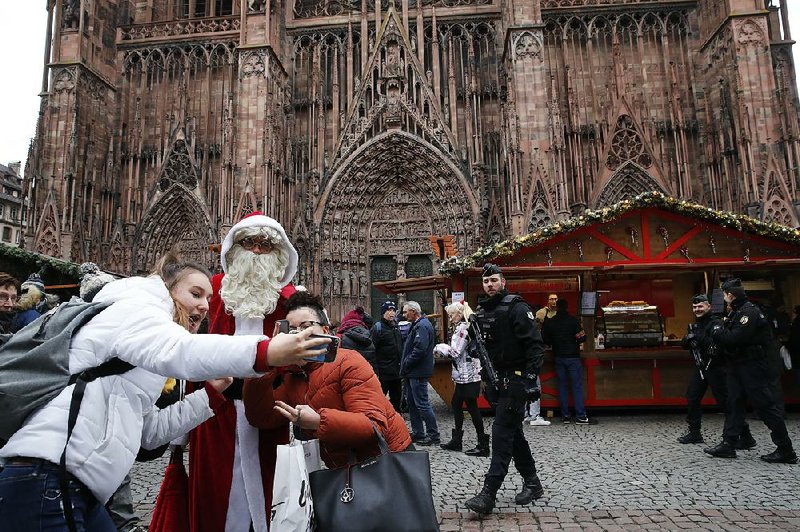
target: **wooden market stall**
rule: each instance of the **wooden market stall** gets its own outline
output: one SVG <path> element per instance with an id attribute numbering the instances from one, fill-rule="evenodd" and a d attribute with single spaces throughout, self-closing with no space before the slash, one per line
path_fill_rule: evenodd
<path id="1" fill-rule="evenodd" d="M 694 317 L 691 311 L 691 297 L 699 292 L 711 294 L 713 311 L 723 311 L 722 294 L 718 287 L 725 278 L 740 277 L 751 299 L 761 306 L 776 325 L 786 322 L 786 310 L 800 304 L 800 232 L 781 225 L 761 222 L 745 216 L 724 212 L 650 192 L 604 209 L 593 211 L 543 228 L 529 234 L 479 249 L 475 254 L 443 260 L 439 273 L 453 277 L 452 290 L 466 292 L 466 299 L 474 306 L 482 292 L 480 273 L 483 264 L 490 261 L 502 266 L 510 291 L 521 294 L 532 306 L 544 305 L 550 292 L 568 300 L 570 313 L 580 316 L 589 339 L 583 349 L 586 407 L 623 406 L 677 406 L 686 404 L 684 394 L 693 362 L 690 354 L 679 345 Z M 544 407 L 557 406 L 557 384 L 551 356 L 548 352 L 542 376 Z M 800 392 L 788 372 L 782 379 L 787 403 L 800 403 Z M 709 393 L 704 402 L 714 404 Z"/>

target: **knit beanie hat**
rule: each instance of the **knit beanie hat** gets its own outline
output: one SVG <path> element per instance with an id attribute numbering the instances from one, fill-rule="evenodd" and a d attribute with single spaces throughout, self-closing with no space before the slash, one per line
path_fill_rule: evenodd
<path id="1" fill-rule="evenodd" d="M 381 306 L 381 315 L 385 314 L 386 311 L 391 310 L 397 310 L 397 306 L 395 302 L 391 301 L 384 301 Z"/>
<path id="2" fill-rule="evenodd" d="M 81 279 L 79 293 L 81 299 L 85 301 L 91 301 L 94 297 L 106 284 L 115 280 L 114 276 L 101 271 L 95 263 L 87 262 L 80 265 Z"/>
<path id="3" fill-rule="evenodd" d="M 30 275 L 26 281 L 22 283 L 21 287 L 23 290 L 28 286 L 33 286 L 38 289 L 41 293 L 45 293 L 45 286 L 41 278 L 38 273 L 34 273 Z"/>

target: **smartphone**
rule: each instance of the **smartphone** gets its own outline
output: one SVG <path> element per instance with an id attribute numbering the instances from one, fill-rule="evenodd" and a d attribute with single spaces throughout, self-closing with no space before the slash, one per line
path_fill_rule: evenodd
<path id="1" fill-rule="evenodd" d="M 328 338 L 332 341 L 326 345 L 321 346 L 320 350 L 324 349 L 325 352 L 316 357 L 311 358 L 307 358 L 307 360 L 319 362 L 333 362 L 336 358 L 340 339 L 336 336 L 332 335 L 316 334 L 311 334 L 310 338 Z"/>
<path id="2" fill-rule="evenodd" d="M 289 324 L 288 320 L 283 319 L 285 320 L 278 320 L 278 332 L 281 333 L 289 333 Z"/>

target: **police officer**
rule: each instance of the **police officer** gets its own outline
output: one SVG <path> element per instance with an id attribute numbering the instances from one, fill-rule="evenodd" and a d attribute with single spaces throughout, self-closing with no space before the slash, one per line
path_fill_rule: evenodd
<path id="1" fill-rule="evenodd" d="M 744 394 L 749 398 L 756 412 L 770 430 L 772 440 L 777 446 L 776 450 L 759 458 L 769 463 L 798 463 L 783 417 L 784 411 L 779 388 L 776 384 L 779 369 L 777 348 L 770 323 L 756 306 L 747 300 L 746 293 L 739 279 L 731 279 L 722 284 L 725 301 L 731 305 L 731 312 L 723 326 L 717 324 L 712 331 L 712 337 L 716 343 L 727 350 L 729 362 L 727 383 L 729 398 L 722 443 L 704 451 L 715 457 L 736 458 L 735 443 L 745 427 Z"/>
<path id="2" fill-rule="evenodd" d="M 483 289 L 487 297 L 480 301 L 476 313 L 483 332 L 487 350 L 499 377 L 500 385 L 495 397 L 489 397 L 491 403 L 496 403 L 495 419 L 492 428 L 493 443 L 490 466 L 479 494 L 465 502 L 467 508 L 480 514 L 490 513 L 494 508 L 496 495 L 507 473 L 512 458 L 524 481 L 522 490 L 515 496 L 515 503 L 523 505 L 541 497 L 544 492 L 536 471 L 535 462 L 522 429 L 526 400 L 537 400 L 541 395 L 537 382 L 543 359 L 543 343 L 532 310 L 519 295 L 510 295 L 505 288 L 506 281 L 499 266 L 486 264 L 482 272 Z"/>
<path id="3" fill-rule="evenodd" d="M 727 374 L 722 356 L 714 342 L 711 335 L 714 326 L 722 326 L 722 320 L 711 313 L 711 305 L 706 294 L 699 294 L 692 298 L 692 311 L 697 320 L 689 326 L 689 334 L 683 338 L 683 347 L 692 350 L 696 357 L 695 362 L 697 366 L 691 375 L 686 393 L 688 408 L 687 416 L 688 432 L 676 440 L 683 444 L 704 443 L 701 431 L 701 423 L 702 411 L 701 402 L 709 386 L 717 403 L 726 413 L 728 397 L 726 380 Z M 737 439 L 735 449 L 751 449 L 757 445 L 748 427 L 745 423 L 741 437 Z"/>

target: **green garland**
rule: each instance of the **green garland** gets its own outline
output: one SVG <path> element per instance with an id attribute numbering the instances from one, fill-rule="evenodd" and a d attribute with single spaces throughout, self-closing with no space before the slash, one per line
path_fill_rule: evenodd
<path id="1" fill-rule="evenodd" d="M 561 235 L 592 224 L 609 222 L 630 211 L 648 207 L 656 207 L 694 218 L 706 220 L 734 230 L 772 238 L 800 246 L 800 231 L 774 222 L 763 222 L 748 216 L 725 211 L 719 211 L 690 201 L 677 199 L 658 192 L 647 192 L 639 195 L 632 199 L 621 201 L 611 206 L 596 210 L 588 210 L 582 215 L 552 224 L 529 234 L 512 238 L 496 244 L 480 247 L 475 253 L 462 257 L 456 256 L 445 259 L 439 267 L 439 272 L 444 275 L 460 273 L 467 269 L 494 259 L 514 255 L 522 248 L 537 245 L 557 235 Z"/>
<path id="2" fill-rule="evenodd" d="M 79 265 L 66 261 L 38 254 L 21 248 L 0 243 L 0 260 L 12 263 L 16 268 L 14 269 L 27 271 L 27 273 L 39 272 L 44 277 L 48 272 L 52 272 L 62 277 L 66 278 L 73 279 L 77 282 L 80 277 Z"/>

